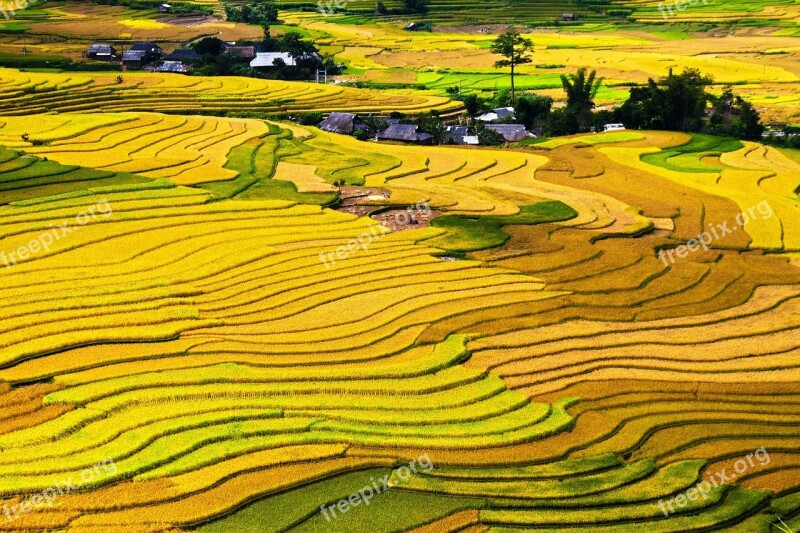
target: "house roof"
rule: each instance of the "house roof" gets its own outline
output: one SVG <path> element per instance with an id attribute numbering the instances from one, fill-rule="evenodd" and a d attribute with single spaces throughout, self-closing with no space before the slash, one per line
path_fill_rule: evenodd
<path id="1" fill-rule="evenodd" d="M 448 126 L 446 132 L 452 135 L 459 135 L 461 136 L 468 135 L 468 126 Z"/>
<path id="2" fill-rule="evenodd" d="M 446 130 L 448 136 L 452 137 L 456 144 L 464 144 L 464 137 L 469 135 L 467 126 L 448 126 Z"/>
<path id="3" fill-rule="evenodd" d="M 176 49 L 164 58 L 169 61 L 195 61 L 201 59 L 198 53 L 191 49 Z"/>
<path id="4" fill-rule="evenodd" d="M 91 54 L 104 55 L 111 55 L 116 51 L 111 45 L 107 44 L 93 44 L 89 47 L 87 52 Z"/>
<path id="5" fill-rule="evenodd" d="M 230 54 L 233 56 L 241 58 L 251 59 L 256 57 L 256 53 L 255 46 L 225 46 L 225 52 Z"/>
<path id="6" fill-rule="evenodd" d="M 413 124 L 392 124 L 379 135 L 379 139 L 412 142 L 416 142 L 428 140 L 432 138 L 431 135 L 424 133 L 418 133 L 418 126 Z"/>
<path id="7" fill-rule="evenodd" d="M 129 51 L 133 52 L 138 51 L 149 53 L 162 53 L 163 51 L 157 44 L 149 42 L 140 42 L 132 45 Z"/>
<path id="8" fill-rule="evenodd" d="M 143 59 L 147 52 L 138 50 L 130 50 L 132 51 L 127 51 L 123 53 L 123 61 L 139 61 Z"/>
<path id="9" fill-rule="evenodd" d="M 476 117 L 476 119 L 485 122 L 492 122 L 501 118 L 514 115 L 514 111 L 513 107 L 504 107 L 493 109 L 492 111 Z"/>
<path id="10" fill-rule="evenodd" d="M 188 72 L 189 68 L 179 61 L 166 61 L 154 70 L 157 72 L 165 72 L 184 73 Z"/>
<path id="11" fill-rule="evenodd" d="M 320 129 L 334 133 L 347 134 L 351 134 L 354 132 L 355 126 L 356 115 L 347 113 L 333 112 L 324 121 L 319 124 Z"/>
<path id="12" fill-rule="evenodd" d="M 526 138 L 528 133 L 524 125 L 518 124 L 488 124 L 485 128 L 498 132 L 508 142 L 519 142 Z"/>
<path id="13" fill-rule="evenodd" d="M 492 112 L 491 112 L 480 115 L 476 117 L 476 119 L 477 120 L 484 122 L 491 122 L 498 119 L 499 117 L 496 113 Z"/>
<path id="14" fill-rule="evenodd" d="M 255 58 L 251 61 L 250 65 L 252 68 L 265 67 L 273 67 L 276 59 L 280 59 L 288 66 L 295 66 L 295 60 L 289 53 L 281 52 L 267 52 L 265 53 L 258 53 Z"/>

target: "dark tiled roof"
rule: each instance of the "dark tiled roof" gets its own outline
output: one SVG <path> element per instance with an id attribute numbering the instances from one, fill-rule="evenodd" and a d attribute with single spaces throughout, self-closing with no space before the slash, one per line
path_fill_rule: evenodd
<path id="1" fill-rule="evenodd" d="M 114 49 L 111 45 L 105 44 L 92 44 L 88 49 L 88 54 L 114 54 Z"/>
<path id="2" fill-rule="evenodd" d="M 154 43 L 145 42 L 136 43 L 130 47 L 130 51 L 133 52 L 156 53 L 162 53 L 163 51 L 158 45 Z"/>
<path id="3" fill-rule="evenodd" d="M 447 132 L 446 137 L 452 137 L 453 141 L 457 144 L 464 144 L 464 137 L 469 135 L 468 128 L 467 126 L 447 126 Z"/>
<path id="4" fill-rule="evenodd" d="M 488 124 L 485 128 L 498 132 L 508 142 L 519 142 L 526 138 L 527 132 L 524 125 L 518 124 Z"/>
<path id="5" fill-rule="evenodd" d="M 334 133 L 347 134 L 352 134 L 354 131 L 356 115 L 347 113 L 343 113 L 333 112 L 319 126 L 322 130 Z"/>
<path id="6" fill-rule="evenodd" d="M 287 66 L 295 66 L 295 60 L 289 53 L 283 52 L 268 52 L 264 53 L 258 53 L 255 58 L 251 61 L 250 66 L 253 68 L 270 68 L 275 66 L 275 61 L 278 60 L 282 61 Z"/>
<path id="7" fill-rule="evenodd" d="M 123 61 L 140 61 L 146 55 L 145 51 L 132 50 L 123 53 Z"/>
<path id="8" fill-rule="evenodd" d="M 165 61 L 163 64 L 155 69 L 156 73 L 157 72 L 187 73 L 189 69 L 182 62 L 178 61 Z"/>
<path id="9" fill-rule="evenodd" d="M 413 124 L 392 124 L 380 134 L 379 138 L 387 140 L 394 140 L 412 142 L 416 142 L 420 140 L 421 135 L 417 133 L 418 126 Z"/>
<path id="10" fill-rule="evenodd" d="M 252 59 L 256 57 L 256 53 L 255 46 L 226 46 L 225 52 L 230 54 L 236 57 L 248 59 Z"/>
<path id="11" fill-rule="evenodd" d="M 200 56 L 192 49 L 177 49 L 164 58 L 167 60 L 172 61 L 192 61 L 199 60 Z"/>

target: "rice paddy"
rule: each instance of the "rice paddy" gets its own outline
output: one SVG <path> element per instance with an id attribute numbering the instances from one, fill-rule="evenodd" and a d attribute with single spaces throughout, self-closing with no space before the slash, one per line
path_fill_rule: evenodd
<path id="1" fill-rule="evenodd" d="M 797 7 L 791 0 L 697 2 L 665 23 L 657 1 L 565 2 L 430 0 L 427 15 L 375 17 L 373 4 L 351 2 L 347 13 L 323 16 L 309 0 L 284 0 L 274 35 L 297 30 L 345 65 L 338 84 L 319 84 L 254 78 L 52 68 L 66 57 L 78 63 L 88 43 L 157 41 L 170 50 L 212 35 L 226 41 L 261 40 L 262 28 L 203 15 L 186 18 L 131 7 L 64 1 L 32 5 L 0 24 L 0 64 L 12 66 L 24 53 L 40 60 L 36 68 L 0 68 L 0 420 L 0 530 L 11 532 L 340 532 L 344 533 L 685 532 L 787 533 L 800 527 L 800 151 L 702 134 L 634 130 L 571 136 L 502 147 L 428 146 L 358 140 L 285 120 L 309 112 L 371 115 L 439 113 L 453 122 L 464 111 L 452 88 L 487 98 L 511 85 L 489 48 L 504 23 L 532 24 L 524 32 L 535 44 L 534 62 L 519 67 L 516 88 L 563 101 L 560 76 L 587 65 L 605 79 L 595 103 L 607 107 L 627 99 L 629 88 L 687 66 L 714 77 L 713 92 L 731 85 L 775 125 L 798 123 Z M 404 31 L 410 21 L 432 21 L 436 31 Z M 201 0 L 196 3 L 223 13 L 220 1 Z"/>
<path id="2" fill-rule="evenodd" d="M 796 158 L 759 144 L 659 132 L 592 134 L 514 150 L 374 144 L 280 122 L 122 110 L 152 99 L 145 85 L 103 113 L 31 115 L 18 95 L 15 113 L 0 118 L 0 151 L 2 276 L 0 316 L 0 499 L 12 517 L 5 530 L 146 531 L 320 531 L 638 531 L 642 525 L 657 531 L 770 531 L 771 523 L 796 516 L 798 447 L 797 287 L 800 281 Z M 376 210 L 424 202 L 442 215 L 428 227 L 393 232 L 371 219 L 334 210 L 339 179 L 352 186 L 389 191 L 365 201 Z M 661 507 L 762 446 L 770 455 L 747 467 L 746 473 L 665 514 Z M 671 263 L 660 254 L 749 212 L 748 224 Z M 97 474 L 53 505 L 22 513 L 22 500 L 89 471 Z M 394 480 L 393 487 L 330 521 L 320 511 L 381 478 Z M 29 244 L 105 204 L 109 209 L 34 252 Z M 33 78 L 26 83 L 50 83 L 54 91 L 85 90 L 82 79 Z M 406 477 L 403 466 L 425 453 L 433 467 Z"/>
<path id="3" fill-rule="evenodd" d="M 5 116 L 18 115 L 96 111 L 150 111 L 189 114 L 196 113 L 209 115 L 229 113 L 296 113 L 319 110 L 329 111 L 350 110 L 367 113 L 387 113 L 391 110 L 418 113 L 434 109 L 440 111 L 457 110 L 460 105 L 445 97 L 421 94 L 388 93 L 371 90 L 283 81 L 228 77 L 189 77 L 175 74 L 127 73 L 119 84 L 117 73 L 81 74 L 28 73 L 10 69 L 0 69 L 0 92 L 8 101 Z"/>
<path id="4" fill-rule="evenodd" d="M 493 22 L 522 22 L 533 12 L 532 22 L 551 26 L 531 29 L 527 35 L 535 44 L 534 63 L 520 67 L 516 83 L 519 89 L 564 100 L 559 76 L 590 65 L 606 80 L 595 101 L 602 106 L 618 105 L 627 98 L 629 87 L 666 75 L 669 69 L 697 68 L 714 79 L 716 93 L 729 84 L 754 103 L 768 124 L 798 124 L 798 51 L 795 34 L 796 6 L 788 4 L 752 6 L 727 2 L 701 2 L 664 19 L 655 2 L 638 2 L 591 6 L 514 2 L 492 7 Z M 333 104 L 322 106 L 319 92 L 313 106 L 297 107 L 283 100 L 264 106 L 264 84 L 249 81 L 246 88 L 230 85 L 212 91 L 235 95 L 228 111 L 295 112 L 318 108 L 328 111 L 353 108 L 368 112 L 392 111 L 415 112 L 433 108 L 455 110 L 444 103 L 453 88 L 487 97 L 511 86 L 508 75 L 493 68 L 496 58 L 488 48 L 495 35 L 477 32 L 489 21 L 465 19 L 465 14 L 474 11 L 471 3 L 431 5 L 430 18 L 440 24 L 435 32 L 407 32 L 402 27 L 409 17 L 394 17 L 365 21 L 374 6 L 350 1 L 348 8 L 362 14 L 322 16 L 315 3 L 287 3 L 304 11 L 281 11 L 282 24 L 272 26 L 274 36 L 291 30 L 313 38 L 323 53 L 333 54 L 346 68 L 340 79 L 348 85 L 355 81 L 394 92 L 393 98 L 375 106 L 348 106 L 360 97 L 330 95 Z M 261 27 L 206 17 L 185 19 L 156 12 L 72 2 L 59 3 L 19 12 L 15 19 L 4 23 L 25 27 L 0 33 L 0 64 L 17 68 L 35 60 L 37 68 L 68 61 L 79 62 L 89 43 L 112 42 L 119 50 L 139 41 L 157 41 L 169 51 L 211 35 L 226 41 L 259 41 L 262 37 Z M 118 110 L 99 97 L 101 91 L 118 100 L 130 84 L 113 87 L 115 75 L 81 74 L 82 86 L 81 105 L 100 101 L 104 110 Z M 131 111 L 220 112 L 222 106 L 185 99 L 170 106 L 161 101 L 148 103 L 159 107 L 136 105 L 130 92 L 124 97 Z M 596 12 L 633 9 L 635 23 L 621 27 L 619 18 Z M 551 24 L 566 12 L 588 17 L 576 23 Z M 384 92 L 363 96 L 362 101 L 381 100 Z M 52 110 L 75 111 L 87 108 L 55 106 Z M 313 95 L 308 90 L 300 92 L 308 104 Z M 142 103 L 145 95 L 137 95 L 136 102 Z"/>

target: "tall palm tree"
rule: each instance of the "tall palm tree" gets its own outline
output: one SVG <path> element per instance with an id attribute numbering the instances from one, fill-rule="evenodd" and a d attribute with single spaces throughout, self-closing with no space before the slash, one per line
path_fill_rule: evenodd
<path id="1" fill-rule="evenodd" d="M 603 78 L 596 78 L 596 71 L 594 70 L 587 76 L 587 67 L 581 67 L 575 74 L 565 75 L 561 75 L 561 79 L 562 85 L 567 96 L 567 108 L 576 112 L 593 109 L 595 106 L 594 99 L 602 83 Z"/>

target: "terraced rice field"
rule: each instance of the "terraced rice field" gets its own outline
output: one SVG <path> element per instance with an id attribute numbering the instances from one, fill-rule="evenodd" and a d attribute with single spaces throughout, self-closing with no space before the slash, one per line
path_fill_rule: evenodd
<path id="1" fill-rule="evenodd" d="M 558 103 L 565 98 L 559 75 L 573 73 L 582 66 L 594 69 L 606 80 L 595 100 L 599 106 L 620 105 L 629 95 L 629 87 L 665 76 L 670 69 L 696 68 L 715 80 L 714 92 L 721 92 L 725 85 L 730 85 L 756 105 L 766 124 L 798 123 L 799 64 L 794 22 L 787 19 L 786 28 L 753 26 L 730 28 L 693 27 L 685 18 L 697 6 L 691 6 L 666 23 L 622 27 L 588 22 L 581 25 L 531 29 L 526 35 L 535 45 L 533 63 L 519 66 L 516 81 L 517 89 L 550 96 Z M 466 93 L 475 93 L 488 98 L 496 91 L 511 88 L 507 72 L 492 67 L 499 57 L 491 53 L 490 45 L 497 35 L 478 33 L 481 26 L 475 25 L 464 28 L 438 27 L 435 32 L 407 32 L 399 25 L 386 22 L 370 24 L 343 16 L 324 17 L 316 13 L 285 12 L 281 16 L 286 22 L 318 35 L 317 42 L 349 67 L 344 77 L 378 84 L 404 84 L 445 94 L 447 89 L 459 87 Z M 704 7 L 726 10 L 725 14 L 735 17 L 737 12 L 715 2 Z"/>
<path id="2" fill-rule="evenodd" d="M 66 79 L 81 79 L 81 85 L 53 95 L 31 94 L 36 83 L 9 80 L 8 87 L 17 86 L 28 92 L 4 95 L 29 112 L 87 110 L 97 104 L 104 110 L 223 113 L 236 111 L 291 112 L 311 109 L 415 112 L 435 108 L 453 111 L 446 90 L 457 88 L 489 98 L 495 91 L 510 88 L 509 75 L 492 67 L 498 58 L 489 48 L 496 35 L 480 33 L 490 12 L 493 22 L 532 22 L 549 26 L 531 28 L 526 36 L 535 43 L 534 62 L 518 68 L 517 88 L 563 101 L 560 76 L 588 66 L 606 80 L 595 101 L 601 106 L 618 105 L 628 98 L 630 87 L 666 75 L 670 69 L 696 68 L 715 79 L 715 93 L 730 85 L 755 104 L 766 123 L 778 126 L 800 124 L 800 63 L 796 37 L 797 4 L 793 3 L 737 4 L 728 1 L 700 2 L 663 19 L 656 1 L 593 6 L 598 10 L 634 9 L 635 24 L 622 24 L 623 19 L 569 3 L 497 2 L 476 10 L 474 4 L 432 5 L 431 17 L 442 24 L 433 32 L 409 32 L 402 29 L 410 17 L 391 17 L 367 21 L 374 3 L 355 1 L 346 4 L 356 14 L 323 16 L 316 5 L 302 0 L 306 11 L 281 11 L 282 24 L 271 27 L 275 36 L 292 30 L 314 39 L 324 53 L 330 54 L 347 67 L 340 79 L 347 82 L 357 81 L 389 89 L 390 94 L 292 85 L 287 90 L 260 81 L 190 81 L 182 77 L 138 76 L 117 87 L 115 74 L 54 76 L 62 86 Z M 199 20 L 164 16 L 156 12 L 74 2 L 58 2 L 20 11 L 13 20 L 0 23 L 0 59 L 4 65 L 21 67 L 29 60 L 40 66 L 70 60 L 78 62 L 89 43 L 112 41 L 120 50 L 138 41 L 157 41 L 168 51 L 209 35 L 228 41 L 260 40 L 261 27 L 208 18 Z M 579 23 L 551 24 L 565 12 L 588 16 Z M 176 96 L 175 87 L 196 87 Z M 229 109 L 220 101 L 231 95 Z M 152 94 L 159 86 L 165 97 Z M 502 25 L 494 25 L 490 31 L 498 33 Z M 42 107 L 30 103 L 41 99 Z M 220 7 L 215 0 L 206 3 Z M 205 90 L 208 98 L 198 97 Z"/>
<path id="3" fill-rule="evenodd" d="M 522 0 L 500 1 L 496 0 L 478 3 L 473 0 L 432 0 L 427 4 L 430 12 L 422 18 L 438 23 L 520 23 L 528 24 L 541 23 L 551 23 L 560 19 L 565 12 L 576 13 L 590 20 L 599 20 L 607 18 L 585 7 L 580 7 L 568 1 L 562 0 Z M 316 9 L 317 4 L 308 0 L 283 0 L 278 4 L 285 9 Z M 356 2 L 346 6 L 347 12 L 356 13 L 374 14 L 374 6 L 366 2 Z M 403 9 L 403 2 L 398 0 L 389 0 L 384 3 L 388 9 Z"/>
<path id="4" fill-rule="evenodd" d="M 2 530 L 15 531 L 493 531 L 772 531 L 779 517 L 793 528 L 800 526 L 798 312 L 800 273 L 800 166 L 792 156 L 758 144 L 661 132 L 593 135 L 513 151 L 372 144 L 293 125 L 256 120 L 122 111 L 148 101 L 148 87 L 129 88 L 112 113 L 0 117 L 0 260 L 0 390 L 0 502 Z M 424 203 L 442 215 L 429 227 L 392 232 L 372 219 L 336 212 L 334 180 L 391 193 L 365 201 L 378 209 Z M 319 511 L 384 479 L 394 486 L 334 517 Z M 748 222 L 687 255 L 666 255 L 708 229 L 739 223 L 746 212 Z M 703 497 L 674 501 L 724 469 L 739 476 L 709 486 Z M 23 502 L 37 492 L 54 502 L 24 511 Z M 32 111 L 17 96 L 14 114 Z M 421 466 L 408 476 L 410 460 Z"/>
<path id="5" fill-rule="evenodd" d="M 265 113 L 297 113 L 307 111 L 330 111 L 343 110 L 367 113 L 371 112 L 387 114 L 393 110 L 416 113 L 432 110 L 449 111 L 458 110 L 460 105 L 444 97 L 431 95 L 390 93 L 334 86 L 251 78 L 219 77 L 189 77 L 181 75 L 142 73 L 126 73 L 122 83 L 117 82 L 118 73 L 78 74 L 67 74 L 24 72 L 11 69 L 0 69 L 0 95 L 6 102 L 4 116 L 95 111 L 148 111 L 189 114 L 194 113 L 215 114 L 252 112 Z"/>

